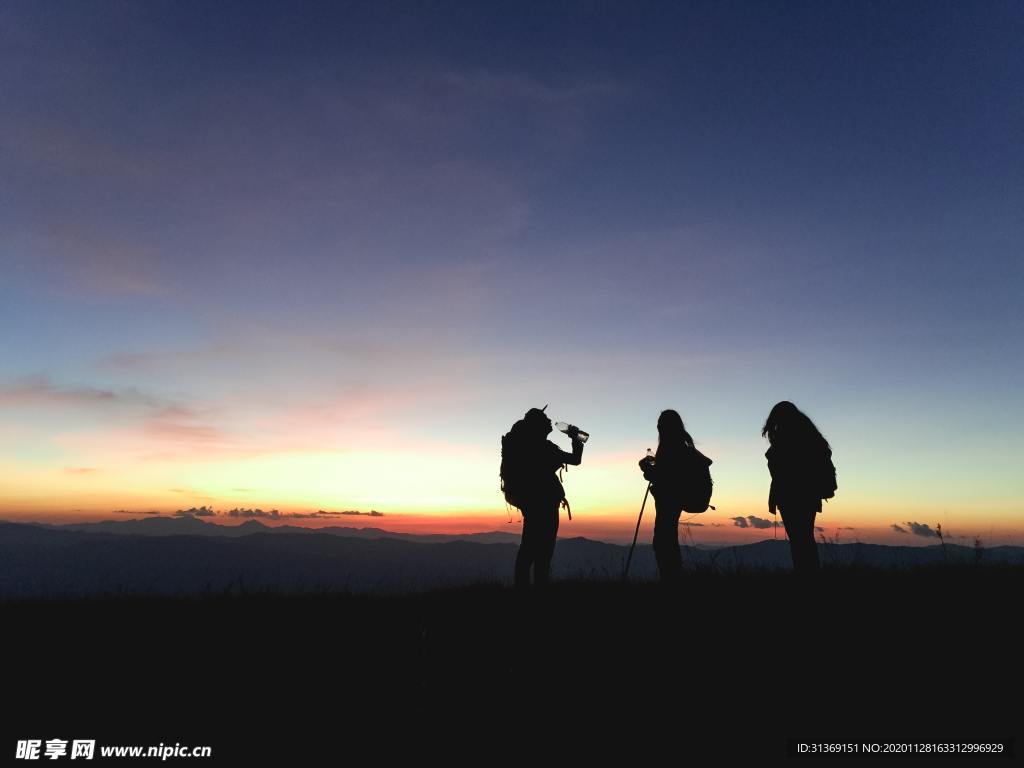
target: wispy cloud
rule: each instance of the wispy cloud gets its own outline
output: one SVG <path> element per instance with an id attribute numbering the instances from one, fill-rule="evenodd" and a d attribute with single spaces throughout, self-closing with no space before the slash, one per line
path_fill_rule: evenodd
<path id="1" fill-rule="evenodd" d="M 277 509 L 265 510 L 258 508 L 235 508 L 222 513 L 228 517 L 237 518 L 256 518 L 279 519 L 283 516 Z"/>
<path id="2" fill-rule="evenodd" d="M 909 528 L 911 533 L 915 535 L 927 538 L 938 538 L 938 532 L 926 524 L 922 524 L 915 522 L 907 522 L 905 523 Z"/>
<path id="3" fill-rule="evenodd" d="M 122 406 L 150 408 L 158 407 L 159 403 L 157 399 L 134 388 L 117 390 L 87 386 L 59 386 L 43 375 L 21 378 L 5 384 L 0 384 L 0 405 L 23 406 L 30 405 L 47 406 L 124 407 Z"/>
<path id="4" fill-rule="evenodd" d="M 0 408 L 69 409 L 89 415 L 117 420 L 117 428 L 82 431 L 60 436 L 66 445 L 84 450 L 102 449 L 127 451 L 151 459 L 178 457 L 191 451 L 208 455 L 212 453 L 243 453 L 263 450 L 247 444 L 242 437 L 223 428 L 220 423 L 225 416 L 223 409 L 207 403 L 190 403 L 157 395 L 133 386 L 119 388 L 57 384 L 45 376 L 31 376 L 0 384 Z M 66 472 L 83 474 L 95 469 L 90 467 L 69 467 Z"/>
<path id="5" fill-rule="evenodd" d="M 213 507 L 205 506 L 180 509 L 172 513 L 175 517 L 226 517 L 230 518 L 279 520 L 292 519 L 325 519 L 360 516 L 377 518 L 384 517 L 384 513 L 374 510 L 367 511 L 349 510 L 340 511 L 318 510 L 314 512 L 282 512 L 277 509 L 247 508 L 234 508 L 224 511 L 217 511 Z M 129 512 L 119 512 L 119 514 L 134 514 Z M 147 514 L 160 514 L 155 512 Z"/>
<path id="6" fill-rule="evenodd" d="M 196 508 L 196 507 L 183 510 L 177 510 L 172 514 L 177 517 L 212 517 L 218 515 L 212 508 L 205 506 Z"/>
<path id="7" fill-rule="evenodd" d="M 209 444 L 213 443 L 222 445 L 235 443 L 235 439 L 219 428 L 207 422 L 202 415 L 193 409 L 181 406 L 166 406 L 159 409 L 148 418 L 144 426 L 145 434 L 160 441 Z"/>

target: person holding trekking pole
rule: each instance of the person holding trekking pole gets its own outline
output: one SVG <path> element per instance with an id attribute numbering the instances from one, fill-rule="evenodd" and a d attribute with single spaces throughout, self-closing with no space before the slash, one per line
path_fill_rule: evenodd
<path id="1" fill-rule="evenodd" d="M 661 583 L 668 585 L 678 585 L 682 574 L 681 554 L 678 537 L 678 525 L 682 511 L 703 512 L 708 508 L 711 494 L 711 481 L 709 469 L 712 461 L 695 448 L 693 439 L 686 429 L 680 414 L 674 410 L 663 410 L 657 422 L 659 441 L 656 453 L 641 460 L 639 464 L 644 476 L 650 483 L 650 493 L 655 497 L 656 513 L 653 540 L 653 547 Z"/>
<path id="2" fill-rule="evenodd" d="M 566 504 L 564 488 L 556 473 L 563 466 L 581 464 L 583 447 L 588 435 L 572 425 L 563 425 L 572 442 L 572 453 L 566 452 L 546 438 L 552 432 L 552 421 L 544 414 L 544 409 L 531 408 L 502 439 L 501 479 L 506 501 L 521 510 L 523 518 L 522 538 L 515 562 L 514 578 L 516 589 L 529 588 L 532 567 L 534 585 L 540 587 L 547 585 L 558 530 L 560 505 Z"/>
<path id="3" fill-rule="evenodd" d="M 822 509 L 822 500 L 833 497 L 837 488 L 835 471 L 828 442 L 809 418 L 790 401 L 781 401 L 773 407 L 762 429 L 762 436 L 768 439 L 770 446 L 766 452 L 771 479 L 768 503 L 770 514 L 780 512 L 785 530 L 789 540 L 794 571 L 803 574 L 816 573 L 819 568 L 819 557 L 814 536 L 815 517 Z"/>

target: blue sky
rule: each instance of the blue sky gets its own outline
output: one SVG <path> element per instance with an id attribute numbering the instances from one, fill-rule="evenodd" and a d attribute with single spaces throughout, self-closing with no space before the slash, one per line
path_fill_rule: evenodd
<path id="1" fill-rule="evenodd" d="M 278 456 L 284 463 L 263 504 L 315 504 L 296 465 L 305 451 L 322 457 L 399 446 L 436 455 L 437 497 L 426 474 L 419 492 L 435 515 L 449 501 L 464 514 L 502 508 L 492 486 L 496 437 L 529 406 L 551 401 L 553 412 L 592 431 L 593 469 L 580 468 L 577 494 L 612 519 L 633 503 L 635 472 L 619 460 L 652 444 L 658 410 L 675 406 L 716 460 L 716 492 L 736 513 L 760 513 L 767 482 L 759 426 L 775 400 L 790 399 L 807 409 L 835 446 L 841 479 L 836 512 L 883 528 L 910 515 L 952 516 L 958 526 L 1020 528 L 1021 308 L 1024 187 L 1023 11 L 1019 3 L 808 2 L 764 3 L 11 3 L 0 9 L 0 187 L 0 410 L 6 425 L 0 472 L 20 479 L 5 508 L 41 513 L 132 504 L 175 505 L 167 490 L 193 479 L 197 497 L 232 503 L 215 479 L 220 461 L 244 478 L 246 457 Z M 323 505 L 373 498 L 374 487 L 350 491 L 340 469 L 336 487 L 318 486 Z M 382 492 L 379 505 L 413 515 L 412 495 Z M 151 483 L 123 492 L 127 476 Z"/>

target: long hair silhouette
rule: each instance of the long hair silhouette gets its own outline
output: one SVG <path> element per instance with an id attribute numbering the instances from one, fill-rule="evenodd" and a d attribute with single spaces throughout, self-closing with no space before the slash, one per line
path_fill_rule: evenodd
<path id="1" fill-rule="evenodd" d="M 820 447 L 831 450 L 828 442 L 808 416 L 801 411 L 791 401 L 781 401 L 772 408 L 761 432 L 762 437 L 766 437 L 771 445 L 784 448 L 805 447 Z"/>
<path id="2" fill-rule="evenodd" d="M 693 439 L 686 429 L 683 420 L 677 411 L 670 409 L 665 409 L 659 416 L 657 427 L 659 435 L 658 448 L 656 454 L 656 459 L 669 455 L 682 453 L 686 448 L 695 448 Z"/>

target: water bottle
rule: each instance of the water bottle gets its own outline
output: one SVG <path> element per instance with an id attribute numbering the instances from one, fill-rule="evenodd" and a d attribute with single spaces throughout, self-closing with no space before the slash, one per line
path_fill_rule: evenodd
<path id="1" fill-rule="evenodd" d="M 580 442 L 585 443 L 589 437 L 589 434 L 565 422 L 558 422 L 553 426 L 558 430 L 567 434 L 573 429 L 576 429 L 576 433 Z"/>
<path id="2" fill-rule="evenodd" d="M 645 456 L 639 463 L 641 469 L 644 474 L 645 478 L 650 479 L 651 477 L 650 473 L 655 469 L 655 456 L 651 449 L 648 448 Z"/>

